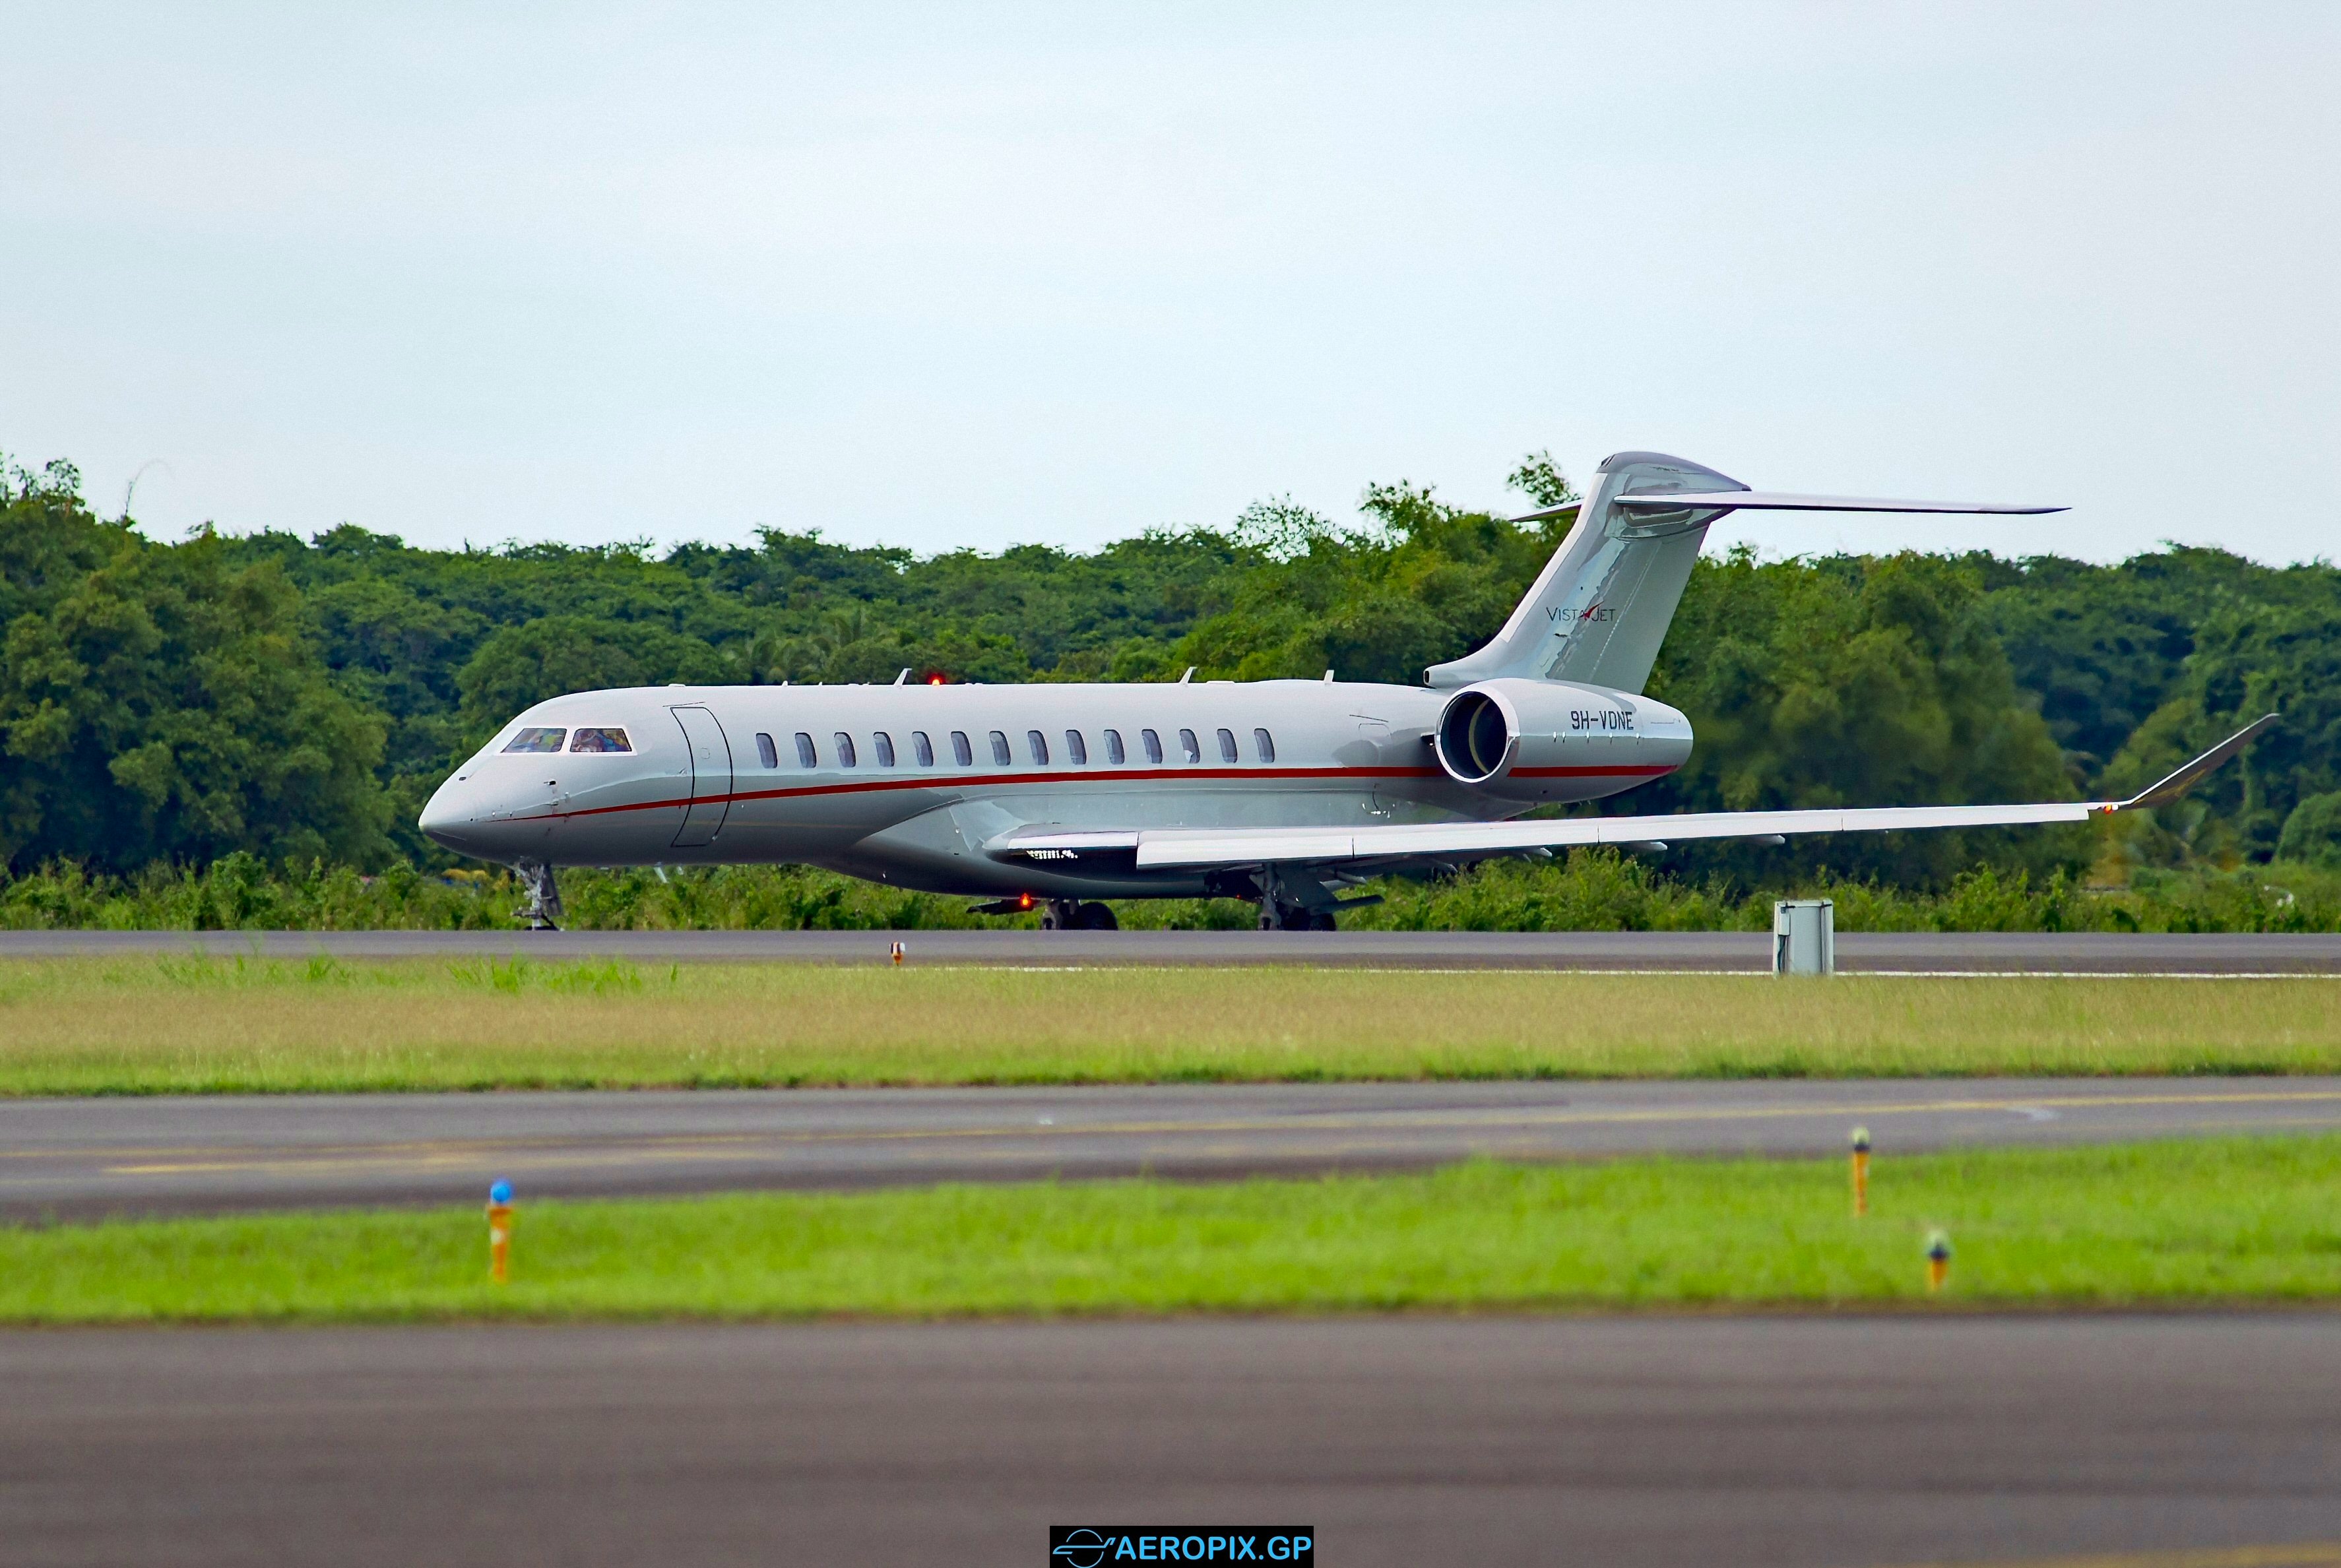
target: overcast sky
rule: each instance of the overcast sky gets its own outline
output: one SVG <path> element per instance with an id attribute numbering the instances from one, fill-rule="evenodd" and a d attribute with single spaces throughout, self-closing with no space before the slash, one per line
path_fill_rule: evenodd
<path id="1" fill-rule="evenodd" d="M 929 550 L 1041 541 L 1087 547 L 1151 526 L 1224 523 L 1251 500 L 1280 493 L 1346 520 L 1367 481 L 1411 479 L 1469 505 L 1509 505 L 1502 479 L 1526 451 L 1549 447 L 1574 475 L 1621 447 L 1678 452 L 1763 488 L 2071 504 L 2057 519 L 1777 518 L 1721 527 L 1778 552 L 1918 545 L 2117 558 L 2174 537 L 2282 561 L 2341 552 L 2330 484 L 2341 419 L 2341 6 L 2249 5 L 1013 6 L 133 6 L 0 3 L 0 446 L 22 459 L 73 458 L 108 515 L 144 464 L 134 512 L 159 538 L 199 522 L 313 531 L 345 520 L 423 543 L 747 537 L 761 523 Z"/>

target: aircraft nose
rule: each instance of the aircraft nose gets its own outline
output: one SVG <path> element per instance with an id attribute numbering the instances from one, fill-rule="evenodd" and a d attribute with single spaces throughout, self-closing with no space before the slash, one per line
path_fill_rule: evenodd
<path id="1" fill-rule="evenodd" d="M 418 817 L 417 827 L 424 836 L 443 848 L 461 854 L 470 848 L 464 829 L 475 824 L 475 814 L 463 808 L 456 780 L 449 779 L 435 791 Z"/>

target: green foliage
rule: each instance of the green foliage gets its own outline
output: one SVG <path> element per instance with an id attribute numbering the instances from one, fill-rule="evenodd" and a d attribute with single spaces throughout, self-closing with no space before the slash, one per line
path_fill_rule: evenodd
<path id="1" fill-rule="evenodd" d="M 2056 870 L 2044 879 L 1982 866 L 1957 875 L 1938 893 L 1825 875 L 1775 888 L 1739 889 L 1719 877 L 1694 883 L 1607 849 L 1573 851 L 1551 863 L 1494 861 L 1432 884 L 1390 880 L 1371 886 L 1387 902 L 1344 917 L 1347 928 L 1484 931 L 1768 929 L 1775 896 L 1828 897 L 1837 901 L 1837 928 L 1848 931 L 2013 931 L 2341 932 L 2341 862 L 2137 871 L 2124 888 L 2088 888 Z M 516 929 L 524 894 L 507 873 L 459 870 L 427 876 L 399 861 L 376 877 L 319 860 L 273 870 L 254 856 L 235 851 L 202 868 L 157 863 L 118 876 L 62 862 L 0 880 L 0 929 Z M 896 889 L 810 868 L 740 866 L 682 871 L 564 869 L 561 878 L 569 924 L 583 930 L 908 930 L 1031 926 L 1032 916 L 1006 920 L 970 914 L 970 900 Z M 1246 929 L 1257 923 L 1253 907 L 1230 898 L 1125 902 L 1116 906 L 1122 926 L 1134 929 Z"/>
<path id="2" fill-rule="evenodd" d="M 2070 1149 L 1997 1149 L 1899 1156 L 1879 1170 L 1868 1218 L 1849 1216 L 1840 1160 L 1633 1158 L 1529 1166 L 1475 1161 L 1429 1173 L 1211 1183 L 1133 1181 L 960 1184 L 852 1194 L 783 1193 L 523 1205 L 509 1285 L 489 1283 L 477 1208 L 395 1209 L 110 1221 L 94 1226 L 0 1226 L 0 1323 L 28 1324 L 239 1321 L 640 1320 L 1164 1313 L 1676 1308 L 1725 1304 L 2028 1308 L 2341 1300 L 2328 1195 L 2341 1174 L 2341 1137 L 2309 1136 L 2189 1140 Z M 1945 1294 L 1929 1293 L 1919 1250 L 1938 1228 L 1957 1239 L 1957 1259 Z"/>
<path id="3" fill-rule="evenodd" d="M 2072 798 L 2075 789 L 2055 741 L 2019 689 L 1985 617 L 1983 587 L 1962 562 L 1916 554 L 1762 563 L 1745 547 L 1694 574 L 1649 690 L 1689 714 L 1699 744 L 1684 769 L 1616 808 L 1633 811 L 1820 809 L 1894 802 L 1962 803 Z M 1938 888 L 1979 858 L 2043 872 L 2084 852 L 2086 836 L 2031 829 L 1849 836 L 1768 850 L 1720 848 L 1701 858 L 1748 882 L 1820 872 Z"/>
<path id="4" fill-rule="evenodd" d="M 271 561 L 239 562 L 228 542 L 205 530 L 177 548 L 150 545 L 123 523 L 95 519 L 53 464 L 43 477 L 14 471 L 0 505 L 0 864 L 65 857 L 117 868 L 176 858 L 204 861 L 242 849 L 273 859 L 324 857 L 365 862 L 384 856 L 386 809 L 375 771 L 383 758 L 384 722 L 334 682 L 321 661 L 301 595 Z"/>
<path id="5" fill-rule="evenodd" d="M 497 630 L 485 639 L 457 675 L 463 749 L 478 747 L 515 713 L 543 700 L 570 692 L 682 681 L 720 682 L 736 677 L 707 642 L 653 624 L 570 615 L 552 615 Z"/>
<path id="6" fill-rule="evenodd" d="M 2330 791 L 2304 798 L 2286 818 L 2278 852 L 2286 858 L 2341 869 L 2341 791 Z"/>
<path id="7" fill-rule="evenodd" d="M 1152 530 L 1086 555 L 1034 545 L 926 557 L 766 529 L 749 545 L 523 545 L 429 551 L 355 527 L 156 544 L 88 512 L 70 463 L 8 472 L 0 536 L 0 865 L 21 874 L 55 859 L 116 875 L 245 853 L 269 864 L 450 865 L 412 826 L 424 798 L 490 728 L 549 693 L 644 681 L 890 681 L 902 669 L 984 681 L 1174 680 L 1190 665 L 1210 677 L 1418 681 L 1425 666 L 1469 652 L 1499 628 L 1568 530 L 1566 516 L 1530 527 L 1448 505 L 1424 484 L 1371 485 L 1350 524 L 1278 500 L 1254 504 L 1223 529 Z M 2326 839 L 2306 802 L 2341 790 L 2341 571 L 2323 563 L 2272 570 L 2211 549 L 2171 549 L 2107 568 L 2059 559 L 1912 555 L 1759 561 L 1746 551 L 1698 563 L 1650 687 L 1693 718 L 1699 747 L 1682 773 L 1598 807 L 1622 812 L 2067 798 L 2132 788 L 2271 708 L 2286 722 L 2188 800 L 2135 819 L 2110 848 L 2077 829 L 1897 835 L 1683 851 L 1669 866 L 1686 885 L 1755 888 L 1834 880 L 1945 894 L 1979 863 L 2034 888 L 2161 867 L 2220 873 L 2273 857 Z M 1549 453 L 1531 454 L 1509 482 L 1541 509 L 1575 498 Z M 1398 896 L 1386 917 L 1496 918 L 1462 892 Z M 1154 910 L 1149 921 L 1231 923 L 1235 915 L 1200 903 Z M 1626 899 L 1585 918 L 1662 918 Z"/>

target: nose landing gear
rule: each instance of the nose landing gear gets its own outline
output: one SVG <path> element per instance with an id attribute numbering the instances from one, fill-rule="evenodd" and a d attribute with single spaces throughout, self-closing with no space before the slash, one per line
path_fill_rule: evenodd
<path id="1" fill-rule="evenodd" d="M 528 890 L 529 901 L 523 908 L 514 912 L 514 918 L 527 918 L 531 930 L 558 930 L 563 909 L 553 868 L 551 865 L 533 861 L 516 862 L 513 868 Z"/>

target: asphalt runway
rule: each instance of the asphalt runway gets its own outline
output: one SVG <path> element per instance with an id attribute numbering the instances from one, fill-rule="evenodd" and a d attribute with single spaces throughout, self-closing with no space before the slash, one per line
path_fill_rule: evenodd
<path id="1" fill-rule="evenodd" d="M 1840 1153 L 1857 1123 L 1870 1128 L 1879 1156 L 1957 1146 L 2045 1146 L 2202 1134 L 2329 1130 L 2341 1126 L 2341 1077 L 2090 1079 L 1442 1083 L 937 1089 L 146 1097 L 0 1100 L 0 1214 L 15 1219 L 338 1205 L 477 1202 L 494 1176 L 510 1177 L 524 1198 L 1136 1175 L 1220 1179 L 1248 1174 L 1427 1167 L 1475 1156 L 1547 1160 L 1640 1153 L 1802 1155 Z"/>
<path id="2" fill-rule="evenodd" d="M 297 959 L 321 954 L 344 958 L 489 957 L 617 958 L 637 962 L 757 961 L 883 964 L 900 939 L 912 962 L 1031 966 L 1302 964 L 1413 968 L 1475 968 L 1741 972 L 1768 971 L 1772 939 L 1764 932 L 1058 932 L 998 930 L 882 932 L 710 931 L 701 932 L 344 932 L 0 931 L 0 958 L 194 952 Z M 1840 934 L 1836 937 L 1837 965 L 1845 972 L 1948 973 L 2341 974 L 2341 935 L 2176 935 L 2102 933 Z"/>
<path id="3" fill-rule="evenodd" d="M 2340 1562 L 2341 1325 L 2326 1314 L 2214 1316 L 1212 1319 L 926 1325 L 40 1332 L 0 1333 L 0 1556 L 11 1564 L 382 1564 L 1046 1563 L 1051 1523 L 1307 1523 L 1331 1565 L 1578 1563 L 1610 1568 L 1840 1568 L 2114 1554 L 2093 1568 L 2254 1568 Z"/>

